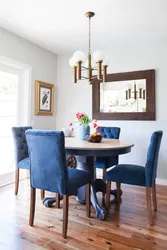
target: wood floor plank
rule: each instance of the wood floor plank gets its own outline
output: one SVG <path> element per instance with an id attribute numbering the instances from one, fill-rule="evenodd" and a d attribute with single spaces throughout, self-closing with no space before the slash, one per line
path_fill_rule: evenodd
<path id="1" fill-rule="evenodd" d="M 163 186 L 157 186 L 157 193 L 158 211 L 153 213 L 155 226 L 151 227 L 148 225 L 147 210 L 145 200 L 145 189 L 138 187 L 134 187 L 122 185 L 123 195 L 119 205 L 113 200 L 111 205 L 109 217 L 106 221 L 97 221 L 94 209 L 91 207 L 91 218 L 86 218 L 86 207 L 76 202 L 75 197 L 70 197 L 69 213 L 68 234 L 67 239 L 61 238 L 63 213 L 61 201 L 60 205 L 60 209 L 44 207 L 40 199 L 40 190 L 37 190 L 37 198 L 36 211 L 34 223 L 34 227 L 28 226 L 29 212 L 29 196 L 30 198 L 29 180 L 20 181 L 20 188 L 18 197 L 13 195 L 14 185 L 11 185 L 0 188 L 0 199 L 3 201 L 0 207 L 0 250 L 73 250 L 95 250 L 142 250 L 167 250 L 167 188 Z M 46 196 L 53 196 L 56 194 L 51 194 L 46 191 Z"/>

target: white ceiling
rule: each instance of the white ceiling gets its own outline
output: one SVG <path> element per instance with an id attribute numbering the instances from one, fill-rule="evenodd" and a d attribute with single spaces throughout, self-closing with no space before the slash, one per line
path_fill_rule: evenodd
<path id="1" fill-rule="evenodd" d="M 78 50 L 82 50 L 87 51 L 88 25 L 88 21 L 84 14 L 88 11 L 93 11 L 97 13 L 92 20 L 92 50 L 101 49 L 105 50 L 108 47 L 121 42 L 125 43 L 129 41 L 148 41 L 167 37 L 167 0 L 0 0 L 0 26 L 28 40 L 57 54 L 62 54 Z"/>

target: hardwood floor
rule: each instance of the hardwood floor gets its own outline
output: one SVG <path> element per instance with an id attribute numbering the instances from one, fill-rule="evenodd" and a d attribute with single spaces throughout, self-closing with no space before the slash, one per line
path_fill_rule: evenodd
<path id="1" fill-rule="evenodd" d="M 167 187 L 157 186 L 157 195 L 158 211 L 154 213 L 154 221 L 155 225 L 152 227 L 148 225 L 148 221 L 145 197 L 145 189 L 129 186 L 122 185 L 123 193 L 122 203 L 120 204 L 113 202 L 110 209 L 110 215 L 107 221 L 98 221 L 95 217 L 95 213 L 93 208 L 91 208 L 91 218 L 86 218 L 86 207 L 77 203 L 74 197 L 70 197 L 69 212 L 68 235 L 67 239 L 61 238 L 63 212 L 62 207 L 62 201 L 59 209 L 55 207 L 51 208 L 47 208 L 42 205 L 40 197 L 40 191 L 37 191 L 37 201 L 35 218 L 34 223 L 34 227 L 29 226 L 29 184 L 29 180 L 20 181 L 19 193 L 17 197 L 14 194 L 14 185 L 7 186 L 0 189 L 0 250 L 61 250 L 65 249 L 92 250 L 100 250 L 104 249 L 113 250 L 127 250 L 131 249 L 136 250 L 142 249 L 146 250 L 155 249 L 167 249 Z M 46 197 L 51 195 L 46 192 Z"/>

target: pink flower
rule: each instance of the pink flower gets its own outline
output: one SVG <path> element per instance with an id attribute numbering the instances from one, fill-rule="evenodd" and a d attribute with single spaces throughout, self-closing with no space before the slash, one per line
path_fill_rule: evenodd
<path id="1" fill-rule="evenodd" d="M 71 130 L 73 133 L 74 129 L 74 128 L 72 128 Z"/>
<path id="2" fill-rule="evenodd" d="M 97 124 L 95 123 L 93 123 L 93 127 L 96 128 L 97 126 Z"/>
<path id="3" fill-rule="evenodd" d="M 69 126 L 72 126 L 73 125 L 71 121 L 69 124 Z"/>
<path id="4" fill-rule="evenodd" d="M 96 129 L 99 130 L 100 130 L 100 126 L 97 126 Z"/>

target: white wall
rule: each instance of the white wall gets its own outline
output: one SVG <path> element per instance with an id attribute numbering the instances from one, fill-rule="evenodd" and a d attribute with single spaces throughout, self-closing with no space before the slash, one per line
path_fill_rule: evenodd
<path id="1" fill-rule="evenodd" d="M 141 70 L 152 69 L 156 69 L 156 121 L 99 121 L 99 125 L 117 126 L 121 126 L 121 140 L 132 141 L 135 145 L 131 153 L 120 157 L 120 162 L 126 162 L 140 164 L 144 164 L 146 160 L 146 152 L 150 138 L 153 131 L 161 129 L 164 131 L 160 153 L 158 172 L 158 177 L 167 180 L 167 153 L 166 149 L 167 141 L 167 70 L 167 39 L 165 39 L 160 41 L 148 43 L 138 43 L 138 45 L 131 44 L 111 47 L 110 51 L 106 51 L 110 61 L 109 73 Z M 66 55 L 64 56 L 58 56 L 57 73 L 57 89 L 58 93 L 56 107 L 57 105 L 56 116 L 56 128 L 60 129 L 63 127 L 67 127 L 69 122 L 75 119 L 75 113 L 78 111 L 82 112 L 83 111 L 91 115 L 92 113 L 92 92 L 91 87 L 86 81 L 75 84 L 72 83 L 72 70 L 69 65 L 69 59 L 72 55 Z"/>
<path id="2" fill-rule="evenodd" d="M 56 55 L 41 48 L 5 30 L 0 27 L 0 55 L 19 62 L 30 65 L 32 67 L 32 71 L 31 102 L 31 122 L 34 128 L 38 128 L 51 129 L 55 129 L 56 123 L 56 119 L 55 115 L 50 117 L 42 116 L 34 116 L 34 92 L 35 80 L 39 80 L 44 81 L 50 83 L 56 84 L 56 75 L 57 59 Z M 55 92 L 57 91 L 55 87 Z"/>

